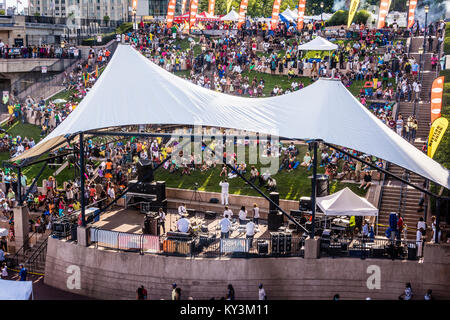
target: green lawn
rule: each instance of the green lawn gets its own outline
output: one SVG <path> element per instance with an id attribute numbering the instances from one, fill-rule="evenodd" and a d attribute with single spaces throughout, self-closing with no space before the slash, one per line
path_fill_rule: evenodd
<path id="1" fill-rule="evenodd" d="M 181 172 L 171 173 L 167 170 L 161 169 L 155 172 L 155 179 L 158 180 L 166 181 L 167 187 L 187 189 L 193 189 L 196 182 L 200 191 L 220 192 L 221 188 L 218 183 L 225 178 L 219 176 L 222 168 L 220 165 L 216 167 L 204 172 L 197 170 L 192 172 L 191 175 L 181 175 Z M 309 171 L 305 168 L 300 166 L 292 172 L 283 171 L 273 176 L 277 182 L 277 190 L 280 194 L 280 199 L 297 200 L 302 196 L 310 196 L 312 188 L 310 176 L 312 176 L 312 170 Z M 256 196 L 260 195 L 248 185 L 247 186 L 241 178 L 237 177 L 229 180 L 231 194 Z M 365 195 L 366 191 L 358 188 L 357 184 L 339 182 L 334 180 L 330 185 L 330 193 L 334 193 L 348 186 L 356 193 L 361 196 Z M 302 159 L 307 150 L 307 146 L 302 145 L 297 147 L 299 148 L 299 153 L 298 160 Z M 256 166 L 260 172 L 264 172 L 268 165 L 263 166 L 259 162 Z M 324 173 L 324 168 L 318 166 L 318 173 Z M 249 171 L 251 166 L 247 165 L 248 171 L 245 176 L 250 177 Z M 246 156 L 248 164 L 248 149 L 246 149 Z M 267 190 L 261 189 L 268 194 Z"/>

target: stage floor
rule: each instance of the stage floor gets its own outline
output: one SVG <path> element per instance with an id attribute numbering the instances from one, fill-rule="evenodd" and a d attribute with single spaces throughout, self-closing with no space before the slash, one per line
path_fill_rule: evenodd
<path id="1" fill-rule="evenodd" d="M 94 223 L 93 226 L 102 229 L 129 233 L 142 234 L 142 229 L 144 221 L 145 215 L 136 210 L 119 208 L 114 210 L 109 211 L 101 215 L 100 221 Z M 196 213 L 196 215 L 188 218 L 192 226 L 194 225 L 207 225 L 209 234 L 216 234 L 217 237 L 220 237 L 220 231 L 219 222 L 222 218 L 222 215 L 217 215 L 215 219 L 204 219 L 204 213 Z M 179 216 L 175 209 L 169 209 L 166 215 L 165 231 L 176 231 L 176 223 Z M 266 237 L 270 237 L 269 231 L 267 229 L 267 222 L 263 220 L 259 220 L 259 226 L 257 226 L 256 231 L 255 238 Z M 230 238 L 245 238 L 245 229 L 238 230 L 238 220 L 236 214 L 233 218 L 233 229 L 237 229 L 230 234 Z M 162 229 L 161 227 L 160 231 L 163 236 Z"/>

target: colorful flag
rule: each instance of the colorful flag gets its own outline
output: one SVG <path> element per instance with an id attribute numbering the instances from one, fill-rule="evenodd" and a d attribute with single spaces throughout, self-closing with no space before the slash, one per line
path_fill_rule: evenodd
<path id="1" fill-rule="evenodd" d="M 273 6 L 272 16 L 271 21 L 271 27 L 270 25 L 271 30 L 275 30 L 278 24 L 281 1 L 282 0 L 275 0 Z"/>
<path id="2" fill-rule="evenodd" d="M 431 123 L 432 123 L 441 116 L 442 100 L 443 96 L 444 80 L 444 76 L 443 76 L 436 78 L 433 82 L 431 92 Z"/>
<path id="3" fill-rule="evenodd" d="M 352 0 L 350 5 L 348 19 L 347 28 L 349 28 L 351 24 L 358 7 L 360 0 Z"/>
<path id="4" fill-rule="evenodd" d="M 240 6 L 239 16 L 238 21 L 238 29 L 242 28 L 240 27 L 245 23 L 246 11 L 247 13 L 248 0 L 242 0 Z"/>
<path id="5" fill-rule="evenodd" d="M 410 0 L 409 8 L 408 13 L 408 23 L 407 27 L 410 28 L 414 25 L 414 21 L 415 11 L 417 4 L 417 0 Z"/>
<path id="6" fill-rule="evenodd" d="M 385 25 L 385 20 L 388 13 L 390 4 L 390 0 L 381 0 L 379 12 L 378 23 L 377 29 L 382 29 Z"/>
<path id="7" fill-rule="evenodd" d="M 306 5 L 306 0 L 299 0 L 298 9 L 298 15 L 297 26 L 297 30 L 302 30 L 303 28 L 304 20 L 304 16 Z"/>
<path id="8" fill-rule="evenodd" d="M 167 17 L 166 19 L 167 23 L 167 28 L 171 28 L 173 23 L 174 17 L 175 12 L 176 0 L 169 0 L 168 4 Z"/>
<path id="9" fill-rule="evenodd" d="M 442 138 L 443 137 L 448 126 L 448 120 L 445 118 L 441 117 L 433 122 L 432 127 L 431 125 L 430 132 L 428 142 L 428 146 L 427 155 L 432 159 L 437 149 Z"/>
<path id="10" fill-rule="evenodd" d="M 226 3 L 226 10 L 227 8 L 226 12 L 228 13 L 230 10 L 233 0 L 227 0 Z"/>
<path id="11" fill-rule="evenodd" d="M 214 15 L 215 4 L 215 0 L 209 0 L 208 8 L 208 12 L 210 15 Z"/>
<path id="12" fill-rule="evenodd" d="M 189 28 L 190 28 L 195 25 L 197 13 L 198 7 L 198 0 L 191 0 L 189 16 Z"/>

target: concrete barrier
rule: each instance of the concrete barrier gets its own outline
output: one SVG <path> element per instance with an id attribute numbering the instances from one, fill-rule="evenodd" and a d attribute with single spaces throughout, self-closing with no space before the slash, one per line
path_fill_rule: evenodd
<path id="1" fill-rule="evenodd" d="M 236 299 L 258 299 L 258 284 L 263 283 L 270 300 L 303 299 L 331 299 L 337 292 L 344 299 L 396 299 L 404 290 L 405 282 L 411 282 L 415 299 L 422 300 L 427 289 L 432 289 L 436 299 L 450 299 L 450 264 L 410 261 L 403 261 L 384 259 L 323 258 L 319 259 L 287 258 L 259 258 L 255 259 L 225 258 L 196 259 L 155 255 L 140 255 L 136 253 L 107 251 L 49 238 L 45 271 L 45 284 L 67 291 L 100 299 L 136 299 L 136 289 L 142 284 L 148 289 L 149 299 L 170 299 L 172 282 L 176 282 L 182 290 L 182 300 L 191 296 L 195 299 L 219 298 L 225 295 L 227 285 L 231 283 L 236 291 Z M 75 268 L 80 270 L 80 289 L 69 289 Z"/>

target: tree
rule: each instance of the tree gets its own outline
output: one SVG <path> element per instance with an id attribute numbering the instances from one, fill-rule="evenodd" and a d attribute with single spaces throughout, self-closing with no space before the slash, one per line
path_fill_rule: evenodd
<path id="1" fill-rule="evenodd" d="M 103 18 L 103 22 L 104 21 L 107 26 L 110 20 L 110 17 L 107 15 L 106 14 Z"/>
<path id="2" fill-rule="evenodd" d="M 5 15 L 5 10 L 0 10 L 0 15 Z"/>

